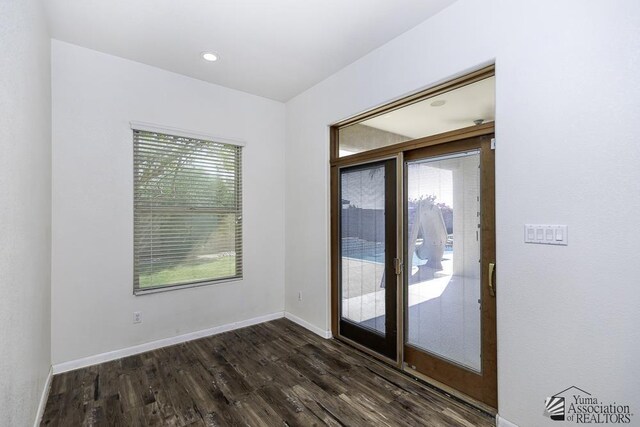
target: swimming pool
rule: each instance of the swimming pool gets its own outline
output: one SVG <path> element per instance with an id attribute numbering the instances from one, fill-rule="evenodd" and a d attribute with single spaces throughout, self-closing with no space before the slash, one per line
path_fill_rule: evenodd
<path id="1" fill-rule="evenodd" d="M 344 257 L 373 262 L 380 263 L 384 263 L 385 251 L 384 242 L 372 242 L 353 237 L 342 238 L 342 257 Z"/>
<path id="2" fill-rule="evenodd" d="M 384 246 L 384 242 L 372 242 L 353 237 L 342 238 L 342 257 L 378 263 L 383 264 L 385 256 Z M 412 265 L 417 266 L 425 264 L 428 261 L 420 259 L 414 252 Z M 444 256 L 451 256 L 453 252 L 449 247 L 444 251 Z"/>

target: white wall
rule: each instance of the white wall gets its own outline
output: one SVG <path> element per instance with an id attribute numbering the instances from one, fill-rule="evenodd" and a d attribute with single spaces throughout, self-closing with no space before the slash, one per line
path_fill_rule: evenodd
<path id="1" fill-rule="evenodd" d="M 3 425 L 22 426 L 33 424 L 50 368 L 51 337 L 49 324 L 51 295 L 50 291 L 51 187 L 51 133 L 50 60 L 49 37 L 41 3 L 35 0 L 3 0 L 0 4 L 0 171 L 0 410 Z"/>
<path id="2" fill-rule="evenodd" d="M 52 41 L 53 122 L 52 355 L 54 364 L 255 317 L 283 311 L 284 273 L 284 148 L 285 108 L 283 104 L 57 41 Z M 143 121 L 247 141 L 244 153 L 244 280 L 228 283 L 140 296 L 132 296 L 133 256 L 133 189 L 132 136 L 129 120 Z M 133 325 L 133 311 L 142 311 L 143 323 Z"/>
<path id="3" fill-rule="evenodd" d="M 638 249 L 640 194 L 640 120 L 640 30 L 640 3 L 633 1 L 485 1 L 461 0 L 426 22 L 376 50 L 287 103 L 286 246 L 286 310 L 321 328 L 329 329 L 329 273 L 328 124 L 495 61 L 497 70 L 497 124 L 496 181 L 498 292 L 499 413 L 520 426 L 555 424 L 543 415 L 543 398 L 575 384 L 604 400 L 630 404 L 636 414 L 640 409 L 640 343 L 640 299 Z M 524 223 L 556 223 L 569 225 L 569 247 L 524 245 L 523 228 Z"/>

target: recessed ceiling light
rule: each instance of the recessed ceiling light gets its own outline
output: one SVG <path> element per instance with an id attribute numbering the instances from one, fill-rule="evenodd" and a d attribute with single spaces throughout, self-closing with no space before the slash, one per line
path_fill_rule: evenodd
<path id="1" fill-rule="evenodd" d="M 429 104 L 433 107 L 438 107 L 442 106 L 447 102 L 444 100 L 437 100 L 432 102 Z"/>
<path id="2" fill-rule="evenodd" d="M 218 54 L 211 52 L 203 52 L 202 54 L 201 52 L 201 57 L 206 61 L 210 62 L 214 62 L 218 60 L 219 58 Z"/>

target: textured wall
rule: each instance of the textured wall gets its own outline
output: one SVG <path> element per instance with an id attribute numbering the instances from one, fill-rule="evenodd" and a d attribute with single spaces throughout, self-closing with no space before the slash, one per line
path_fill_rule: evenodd
<path id="1" fill-rule="evenodd" d="M 50 41 L 41 3 L 35 0 L 2 0 L 0 5 L 0 155 L 0 424 L 8 426 L 27 426 L 33 424 L 51 364 L 50 301 L 51 152 Z"/>
<path id="2" fill-rule="evenodd" d="M 543 399 L 574 384 L 606 401 L 624 402 L 639 412 L 640 298 L 640 265 L 637 261 L 638 215 L 640 208 L 640 145 L 636 142 L 640 133 L 640 87 L 637 83 L 640 72 L 640 3 L 633 1 L 486 1 L 460 0 L 444 11 L 364 57 L 287 103 L 287 173 L 286 310 L 321 328 L 329 329 L 329 124 L 487 64 L 496 63 L 496 212 L 497 216 L 499 413 L 519 426 L 552 426 L 555 422 L 543 416 Z M 569 246 L 551 246 L 523 244 L 523 228 L 526 223 L 568 224 Z M 303 251 L 300 242 L 315 242 Z"/>
<path id="3" fill-rule="evenodd" d="M 284 131 L 285 109 L 283 104 L 54 40 L 52 54 L 53 107 L 53 153 L 52 314 L 53 360 L 55 364 L 256 317 L 283 311 L 284 271 Z M 243 153 L 243 186 L 244 280 L 138 296 L 133 296 L 133 154 L 131 120 L 146 122 L 247 141 Z M 133 311 L 142 311 L 143 323 L 132 324 Z"/>

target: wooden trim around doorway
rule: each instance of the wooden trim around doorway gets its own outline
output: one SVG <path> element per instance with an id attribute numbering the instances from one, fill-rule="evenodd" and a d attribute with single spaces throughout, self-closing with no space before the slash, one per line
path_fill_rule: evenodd
<path id="1" fill-rule="evenodd" d="M 436 85 L 384 105 L 376 107 L 334 124 L 335 127 L 340 128 L 356 124 L 360 122 L 389 112 L 396 109 L 410 105 L 428 98 L 436 96 L 479 81 L 491 77 L 495 75 L 495 65 L 493 64 L 467 74 Z"/>
<path id="2" fill-rule="evenodd" d="M 420 364 L 431 363 L 418 355 L 418 351 L 404 344 L 405 340 L 404 334 L 406 326 L 401 311 L 404 307 L 404 282 L 398 279 L 398 347 L 395 361 L 371 350 L 358 343 L 340 335 L 340 230 L 340 168 L 395 158 L 399 159 L 397 189 L 399 199 L 403 200 L 404 185 L 401 166 L 404 162 L 428 156 L 437 156 L 449 153 L 478 149 L 478 141 L 481 140 L 481 165 L 490 162 L 491 167 L 481 169 L 481 186 L 494 181 L 493 152 L 490 160 L 485 156 L 495 130 L 495 123 L 491 122 L 415 139 L 342 157 L 339 156 L 339 130 L 397 109 L 485 79 L 495 75 L 495 66 L 492 65 L 382 106 L 374 108 L 335 124 L 329 128 L 330 206 L 330 252 L 331 328 L 333 336 L 400 370 L 428 382 L 456 384 L 448 376 L 463 376 L 475 374 L 471 371 L 466 374 L 453 370 L 445 372 L 441 378 L 420 374 L 421 368 Z M 478 391 L 462 392 L 460 398 L 467 397 L 469 402 L 485 410 L 497 407 L 497 380 L 489 386 L 478 384 Z M 490 364 L 494 366 L 490 375 L 497 379 L 496 358 L 496 336 L 495 331 L 487 336 L 482 336 L 482 348 L 492 352 Z M 483 201 L 492 211 L 484 218 L 494 218 L 495 187 L 487 194 L 483 194 Z M 398 258 L 404 262 L 404 227 L 402 223 L 398 229 Z M 492 304 L 494 324 L 495 320 L 495 298 L 486 295 L 486 281 L 482 280 L 482 298 L 486 303 L 482 310 L 489 308 L 486 304 Z M 484 276 L 488 262 L 495 262 L 495 230 L 492 239 L 486 244 L 493 247 L 493 259 L 483 255 L 481 270 Z M 495 219 L 489 224 L 481 221 L 482 233 L 495 229 Z M 402 219 L 403 202 L 399 201 L 398 222 Z M 483 241 L 482 254 L 490 254 Z M 409 365 L 418 369 L 413 371 Z"/>
<path id="3" fill-rule="evenodd" d="M 494 122 L 489 122 L 484 124 L 471 126 L 439 134 L 416 139 L 371 150 L 343 157 L 333 159 L 330 164 L 332 166 L 345 166 L 373 161 L 382 158 L 395 156 L 401 152 L 442 144 L 463 139 L 492 134 L 495 132 Z M 331 150 L 338 150 L 337 130 L 332 128 L 331 133 L 332 137 Z"/>
<path id="4" fill-rule="evenodd" d="M 494 134 L 494 122 L 471 127 L 406 142 L 392 146 L 338 159 L 330 167 L 330 231 L 331 235 L 330 244 L 330 255 L 331 269 L 330 273 L 331 283 L 331 329 L 334 337 L 339 337 L 339 274 L 337 266 L 340 266 L 339 251 L 340 240 L 338 236 L 339 228 L 339 214 L 340 204 L 335 202 L 339 196 L 339 171 L 340 167 L 382 159 L 386 157 L 396 156 L 400 153 L 404 154 L 404 160 L 410 160 L 415 154 L 408 156 L 404 153 L 411 150 L 430 147 L 430 153 L 437 155 L 439 151 L 443 153 L 451 150 L 451 147 L 440 149 L 434 146 L 453 142 L 462 152 L 474 144 L 468 142 L 468 138 L 477 136 L 490 135 Z M 336 133 L 331 131 L 332 139 L 337 137 Z M 397 151 L 393 152 L 387 150 L 393 147 Z M 402 194 L 401 188 L 398 193 Z M 379 152 L 376 156 L 374 152 Z"/>

